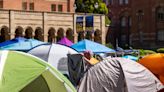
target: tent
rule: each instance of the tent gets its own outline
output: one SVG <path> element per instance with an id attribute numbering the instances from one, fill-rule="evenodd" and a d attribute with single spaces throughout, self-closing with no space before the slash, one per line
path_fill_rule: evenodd
<path id="1" fill-rule="evenodd" d="M 103 45 L 89 40 L 85 39 L 86 40 L 83 40 L 71 46 L 71 47 L 75 49 L 79 52 L 83 52 L 87 50 L 89 50 L 93 52 L 94 53 L 115 53 L 115 50 L 109 48 Z"/>
<path id="2" fill-rule="evenodd" d="M 40 45 L 30 50 L 28 53 L 38 57 L 46 61 L 49 61 L 47 62 L 56 68 L 61 72 L 64 74 L 68 74 L 67 59 L 67 54 L 75 54 L 79 53 L 75 50 L 67 46 L 58 44 L 42 44 L 44 45 Z"/>
<path id="3" fill-rule="evenodd" d="M 126 56 L 122 56 L 122 58 L 130 59 L 136 61 L 140 58 L 130 55 L 124 55 Z"/>
<path id="4" fill-rule="evenodd" d="M 42 44 L 46 43 L 44 42 L 33 39 L 24 39 L 26 40 L 22 40 L 15 43 L 13 43 L 6 45 L 0 47 L 1 50 L 14 50 L 23 51 L 27 51 L 36 46 Z"/>
<path id="5" fill-rule="evenodd" d="M 164 87 L 160 81 L 147 69 L 138 63 L 136 62 L 131 61 L 133 60 L 122 58 L 115 58 L 107 57 L 101 62 L 97 64 L 90 68 L 86 74 L 85 74 L 83 79 L 82 80 L 79 88 L 79 92 L 156 92 L 160 90 Z"/>
<path id="6" fill-rule="evenodd" d="M 16 37 L 18 38 L 13 38 L 15 39 L 8 40 L 4 42 L 0 43 L 0 47 L 1 47 L 12 44 L 25 41 L 26 40 L 28 39 L 21 37 Z"/>
<path id="7" fill-rule="evenodd" d="M 64 45 L 69 46 L 73 45 L 73 43 L 66 37 L 64 37 L 59 41 L 56 43 Z"/>
<path id="8" fill-rule="evenodd" d="M 160 53 L 155 53 L 157 54 L 151 54 L 146 56 L 139 60 L 139 63 L 146 67 L 147 68 L 159 78 L 164 85 L 164 54 Z"/>
<path id="9" fill-rule="evenodd" d="M 73 86 L 67 78 L 66 78 L 58 71 L 50 65 L 42 60 L 29 54 L 21 52 L 13 51 L 0 51 L 0 92 L 76 92 L 75 88 Z"/>

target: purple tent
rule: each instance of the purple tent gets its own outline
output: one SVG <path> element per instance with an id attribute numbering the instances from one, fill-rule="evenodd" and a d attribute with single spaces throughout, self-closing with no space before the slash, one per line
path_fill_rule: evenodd
<path id="1" fill-rule="evenodd" d="M 73 44 L 68 38 L 64 37 L 59 41 L 56 43 L 64 45 L 69 46 L 73 45 Z"/>

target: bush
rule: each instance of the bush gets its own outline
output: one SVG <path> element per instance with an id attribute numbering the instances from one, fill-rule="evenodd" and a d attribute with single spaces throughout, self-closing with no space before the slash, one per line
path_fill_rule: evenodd
<path id="1" fill-rule="evenodd" d="M 140 56 L 144 56 L 148 54 L 153 54 L 157 52 L 150 50 L 145 50 L 141 49 L 140 52 Z"/>
<path id="2" fill-rule="evenodd" d="M 114 49 L 114 47 L 111 43 L 107 43 L 106 46 L 107 47 Z"/>
<path id="3" fill-rule="evenodd" d="M 156 52 L 160 53 L 164 53 L 164 48 L 160 48 L 156 50 L 158 51 Z"/>

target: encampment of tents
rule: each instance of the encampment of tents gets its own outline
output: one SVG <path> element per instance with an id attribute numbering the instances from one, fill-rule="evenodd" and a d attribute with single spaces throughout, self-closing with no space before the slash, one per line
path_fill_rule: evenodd
<path id="1" fill-rule="evenodd" d="M 92 51 L 94 53 L 115 53 L 115 50 L 114 50 L 103 45 L 89 40 L 85 39 L 86 40 L 79 41 L 79 42 L 72 45 L 71 47 L 75 49 L 79 52 L 83 52 L 87 50 Z"/>
<path id="2" fill-rule="evenodd" d="M 3 43 L 2 42 L 3 46 L 1 44 L 0 50 L 12 50 L 23 51 L 27 51 L 38 45 L 43 44 L 44 44 L 46 43 L 35 39 L 31 39 L 19 38 L 15 38 L 17 39 L 13 39 L 9 41 Z"/>
<path id="3" fill-rule="evenodd" d="M 139 60 L 139 63 L 146 67 L 147 68 L 158 77 L 163 84 L 164 84 L 164 54 L 160 53 L 155 53 L 157 54 L 151 54 L 144 57 Z"/>
<path id="4" fill-rule="evenodd" d="M 133 60 L 122 58 L 115 58 L 107 57 L 101 62 L 95 65 L 88 70 L 84 76 L 82 80 L 79 88 L 79 92 L 156 92 L 160 90 L 164 87 L 160 81 L 147 69 L 138 63 L 136 62 L 131 61 Z"/>
<path id="5" fill-rule="evenodd" d="M 38 57 L 46 61 L 50 64 L 56 68 L 61 72 L 64 74 L 68 74 L 67 58 L 67 54 L 75 54 L 79 53 L 75 50 L 67 46 L 58 44 L 45 44 L 38 46 L 30 50 L 28 53 Z"/>
<path id="6" fill-rule="evenodd" d="M 36 57 L 26 53 L 14 51 L 0 51 L 0 92 L 76 92 L 76 90 L 67 78 L 65 77 L 58 71 L 50 65 L 42 60 Z"/>

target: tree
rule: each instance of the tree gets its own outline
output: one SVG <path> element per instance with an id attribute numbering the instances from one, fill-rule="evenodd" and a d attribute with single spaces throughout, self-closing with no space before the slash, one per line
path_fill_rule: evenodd
<path id="1" fill-rule="evenodd" d="M 103 14 L 107 15 L 108 13 L 108 8 L 107 8 L 105 3 L 101 0 L 77 0 L 75 1 L 76 7 L 76 12 L 85 13 L 94 13 Z M 108 17 L 106 15 L 105 19 L 105 23 L 108 24 L 110 23 L 110 21 Z M 97 6 L 99 7 L 96 7 L 95 5 L 98 4 Z"/>

